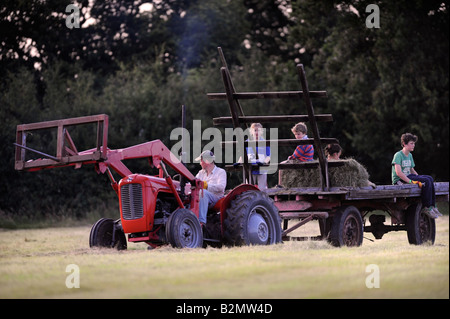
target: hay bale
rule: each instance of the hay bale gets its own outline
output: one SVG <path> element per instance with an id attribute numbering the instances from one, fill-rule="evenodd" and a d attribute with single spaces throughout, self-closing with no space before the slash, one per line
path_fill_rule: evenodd
<path id="1" fill-rule="evenodd" d="M 369 175 L 365 167 L 354 159 L 348 157 L 348 159 L 339 160 L 344 163 L 342 166 L 328 168 L 329 174 L 330 187 L 361 187 L 370 186 Z M 280 170 L 280 183 L 284 188 L 305 187 L 321 187 L 321 180 L 319 168 L 300 168 L 298 169 L 292 169 Z M 286 163 L 299 163 L 297 160 L 290 160 Z"/>

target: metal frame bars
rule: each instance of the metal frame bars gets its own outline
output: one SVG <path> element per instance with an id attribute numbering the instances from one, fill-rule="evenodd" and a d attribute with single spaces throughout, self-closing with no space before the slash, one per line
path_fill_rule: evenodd
<path id="1" fill-rule="evenodd" d="M 35 170 L 60 166 L 75 165 L 77 169 L 82 163 L 99 161 L 107 159 L 108 117 L 106 114 L 97 115 L 58 120 L 27 124 L 18 125 L 16 130 L 15 157 L 15 170 Z M 68 126 L 84 124 L 90 123 L 97 123 L 96 147 L 97 148 L 79 153 L 67 129 Z M 26 137 L 28 132 L 44 129 L 57 129 L 57 135 L 56 156 L 51 155 L 31 148 L 26 146 Z M 43 156 L 44 158 L 35 159 L 26 161 L 26 150 Z"/>

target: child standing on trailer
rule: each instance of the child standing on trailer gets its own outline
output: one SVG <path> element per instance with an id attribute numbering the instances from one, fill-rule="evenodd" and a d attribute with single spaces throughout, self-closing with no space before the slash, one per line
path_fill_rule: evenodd
<path id="1" fill-rule="evenodd" d="M 415 149 L 415 144 L 418 138 L 414 135 L 410 133 L 404 133 L 401 137 L 402 150 L 398 151 L 394 156 L 392 162 L 392 181 L 394 185 L 400 185 L 404 183 L 410 183 L 418 184 L 422 189 L 422 198 L 423 212 L 431 218 L 436 218 L 442 215 L 435 206 L 435 198 L 434 181 L 432 177 L 428 175 L 419 175 L 414 168 L 415 164 L 411 152 Z"/>
<path id="2" fill-rule="evenodd" d="M 249 163 L 256 164 L 260 166 L 265 164 L 269 164 L 270 160 L 270 147 L 264 143 L 261 143 L 264 145 L 258 145 L 258 141 L 266 141 L 263 137 L 264 133 L 264 129 L 261 123 L 252 123 L 249 130 L 251 140 L 257 142 L 254 144 L 255 148 L 250 145 L 246 148 Z M 252 170 L 252 182 L 258 185 L 259 189 L 263 191 L 267 189 L 267 171 L 263 167 L 259 167 L 259 168 Z M 242 156 L 240 157 L 237 164 L 243 162 Z"/>
<path id="3" fill-rule="evenodd" d="M 270 147 L 267 145 L 260 146 L 256 145 L 256 155 L 252 147 L 247 147 L 247 154 L 249 158 L 250 162 L 258 164 L 268 164 L 270 161 Z M 253 182 L 257 184 L 260 190 L 267 190 L 267 171 L 261 167 L 257 170 L 252 170 L 252 176 Z M 250 129 L 250 133 L 252 140 L 257 141 L 264 141 L 263 135 L 264 131 L 263 126 L 259 123 L 252 123 Z"/>

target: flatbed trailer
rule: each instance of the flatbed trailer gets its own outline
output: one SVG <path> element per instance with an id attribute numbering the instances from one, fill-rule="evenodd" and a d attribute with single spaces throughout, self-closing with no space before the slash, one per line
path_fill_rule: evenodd
<path id="1" fill-rule="evenodd" d="M 269 188 L 266 193 L 272 198 L 279 211 L 280 216 L 283 222 L 282 240 L 303 240 L 308 239 L 323 240 L 328 239 L 334 246 L 357 246 L 361 244 L 363 239 L 363 232 L 371 232 L 376 239 L 381 239 L 385 233 L 392 231 L 407 231 L 408 241 L 412 244 L 421 244 L 428 241 L 434 243 L 436 232 L 435 220 L 422 213 L 421 190 L 417 185 L 403 184 L 405 185 L 385 185 L 356 188 L 346 187 L 332 187 L 325 192 L 320 188 Z M 288 236 L 293 231 L 312 220 L 318 220 L 320 233 L 317 237 L 300 237 Z M 449 182 L 439 182 L 435 184 L 436 202 L 449 201 Z M 386 215 L 390 216 L 390 224 L 385 224 Z M 292 226 L 287 223 L 292 220 L 298 220 Z M 366 225 L 367 217 L 371 224 Z"/>
<path id="2" fill-rule="evenodd" d="M 313 144 L 318 161 L 293 164 L 281 163 L 277 164 L 278 169 L 307 169 L 315 168 L 319 170 L 321 187 L 308 187 L 288 188 L 280 187 L 270 188 L 265 191 L 277 207 L 282 223 L 282 240 L 301 240 L 307 238 L 290 236 L 292 232 L 312 220 L 319 220 L 320 235 L 309 239 L 327 240 L 335 246 L 358 246 L 362 244 L 363 232 L 371 232 L 377 239 L 381 239 L 385 233 L 392 231 L 407 231 L 408 240 L 411 244 L 434 243 L 436 232 L 435 220 L 422 212 L 421 189 L 417 184 L 393 185 L 383 185 L 363 187 L 337 187 L 330 184 L 328 168 L 344 165 L 343 161 L 327 161 L 324 152 L 324 145 L 331 143 L 339 143 L 338 139 L 321 137 L 317 123 L 333 122 L 332 114 L 315 114 L 312 102 L 312 98 L 322 98 L 327 96 L 326 91 L 309 91 L 303 64 L 298 64 L 297 69 L 301 87 L 300 91 L 262 92 L 236 92 L 230 73 L 221 48 L 217 48 L 223 65 L 220 70 L 225 89 L 225 93 L 208 93 L 209 100 L 226 100 L 229 106 L 230 117 L 213 118 L 214 125 L 231 125 L 235 128 L 244 128 L 254 122 L 273 124 L 281 122 L 309 122 L 313 138 L 301 140 L 292 139 L 266 140 L 264 145 L 275 142 L 277 146 L 290 146 L 294 148 L 301 144 Z M 307 114 L 245 116 L 240 101 L 251 99 L 292 99 L 303 100 Z M 227 170 L 242 170 L 244 183 L 251 183 L 251 172 L 257 167 L 248 161 L 246 149 L 251 143 L 242 139 L 222 142 L 224 147 L 230 143 L 244 151 L 243 163 L 225 166 Z M 449 182 L 439 182 L 435 183 L 436 201 L 449 201 Z M 390 216 L 390 225 L 385 224 L 386 214 Z M 298 220 L 294 225 L 289 225 L 290 220 Z M 366 225 L 365 218 L 369 219 L 370 224 Z M 259 167 L 267 166 L 259 164 Z"/>

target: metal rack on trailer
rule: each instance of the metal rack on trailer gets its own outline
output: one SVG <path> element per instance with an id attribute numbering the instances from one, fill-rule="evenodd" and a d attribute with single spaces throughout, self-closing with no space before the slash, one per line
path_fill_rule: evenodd
<path id="1" fill-rule="evenodd" d="M 274 142 L 279 146 L 296 146 L 302 144 L 313 144 L 319 161 L 290 164 L 278 163 L 278 169 L 295 169 L 316 168 L 320 171 L 321 187 L 313 188 L 270 188 L 265 192 L 273 199 L 283 223 L 282 240 L 300 240 L 306 237 L 290 237 L 290 233 L 312 220 L 319 220 L 320 235 L 311 239 L 326 239 L 335 246 L 358 246 L 362 244 L 364 232 L 371 232 L 377 239 L 381 239 L 384 234 L 391 231 L 407 231 L 408 240 L 410 244 L 434 243 L 436 232 L 435 220 L 422 213 L 421 190 L 417 185 L 381 185 L 373 187 L 333 187 L 330 183 L 328 168 L 343 165 L 343 161 L 327 161 L 323 148 L 324 144 L 339 143 L 337 139 L 320 137 L 318 122 L 333 122 L 332 114 L 315 114 L 312 102 L 312 98 L 322 98 L 327 96 L 326 91 L 309 91 L 304 68 L 301 63 L 296 66 L 300 82 L 301 90 L 295 91 L 265 92 L 236 92 L 228 67 L 221 48 L 217 48 L 223 65 L 220 70 L 225 90 L 224 93 L 207 93 L 209 100 L 227 100 L 231 117 L 213 118 L 214 125 L 233 125 L 234 129 L 241 128 L 250 123 L 309 122 L 313 138 L 302 140 L 290 139 L 266 140 L 264 145 Z M 245 116 L 240 101 L 249 99 L 292 99 L 303 100 L 307 112 L 303 115 L 287 115 Z M 227 170 L 242 169 L 244 182 L 251 183 L 251 171 L 256 168 L 248 161 L 246 150 L 249 144 L 246 140 L 241 146 L 244 151 L 244 163 L 237 165 L 226 165 Z M 449 201 L 449 182 L 435 183 L 436 201 Z M 391 225 L 385 225 L 385 214 L 368 214 L 375 211 L 385 211 L 391 218 Z M 222 144 L 231 143 L 237 146 L 238 141 L 226 141 Z M 364 220 L 367 216 L 371 225 L 365 226 Z M 289 228 L 289 220 L 299 220 Z"/>

